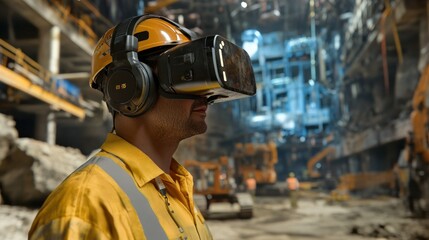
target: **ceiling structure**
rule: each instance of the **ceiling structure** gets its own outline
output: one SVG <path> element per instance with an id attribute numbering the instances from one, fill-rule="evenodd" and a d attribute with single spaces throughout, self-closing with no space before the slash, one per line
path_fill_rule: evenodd
<path id="1" fill-rule="evenodd" d="M 211 0 L 150 0 L 145 2 L 145 12 L 163 15 L 173 19 L 191 29 L 195 30 L 203 35 L 220 34 L 235 40 L 239 40 L 242 32 L 248 29 L 255 29 L 263 33 L 267 33 L 279 31 L 283 33 L 285 38 L 291 38 L 299 36 L 310 36 L 310 0 L 219 0 L 215 1 Z M 354 1 L 327 0 L 315 0 L 315 21 L 317 32 L 322 28 L 340 29 L 341 26 L 345 21 L 353 8 Z"/>
<path id="2" fill-rule="evenodd" d="M 160 5 L 162 1 L 147 1 L 145 11 L 148 13 L 153 13 L 163 15 L 168 17 L 203 35 L 220 34 L 228 37 L 232 39 L 239 39 L 242 32 L 247 29 L 256 29 L 261 32 L 286 31 L 292 34 L 304 34 L 309 31 L 307 22 L 308 1 L 274 0 L 220 0 L 216 1 L 208 0 L 185 0 L 171 1 L 169 6 Z"/>

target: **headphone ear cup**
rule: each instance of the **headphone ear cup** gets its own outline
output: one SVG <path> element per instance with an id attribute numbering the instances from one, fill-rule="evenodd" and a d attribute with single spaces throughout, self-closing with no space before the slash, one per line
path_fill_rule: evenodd
<path id="1" fill-rule="evenodd" d="M 139 116 L 149 110 L 153 105 L 157 99 L 156 90 L 156 86 L 154 82 L 152 72 L 149 66 L 141 62 L 135 62 L 132 64 L 127 64 L 120 67 L 115 67 L 108 71 L 111 72 L 103 85 L 103 90 L 106 103 L 116 111 L 126 116 L 133 117 Z"/>
<path id="2" fill-rule="evenodd" d="M 136 78 L 136 84 L 137 84 L 135 97 L 132 100 L 133 104 L 135 104 L 136 108 L 134 113 L 128 116 L 137 116 L 142 114 L 148 111 L 155 103 L 157 99 L 157 86 L 155 81 L 153 75 L 151 68 L 146 64 L 142 62 L 139 62 L 134 65 L 134 70 Z"/>

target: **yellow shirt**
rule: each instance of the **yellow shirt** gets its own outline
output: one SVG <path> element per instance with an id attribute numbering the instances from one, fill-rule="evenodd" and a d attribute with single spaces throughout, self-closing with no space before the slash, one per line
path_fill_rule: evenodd
<path id="1" fill-rule="evenodd" d="M 137 214 L 127 195 L 123 192 L 112 178 L 97 165 L 91 164 L 72 174 L 47 198 L 35 219 L 29 232 L 29 239 L 146 239 Z M 204 239 L 213 239 L 203 217 L 193 202 L 193 179 L 189 172 L 173 159 L 169 175 L 164 172 L 146 155 L 137 148 L 114 134 L 109 134 L 98 155 L 108 157 L 128 172 L 134 181 L 139 191 L 145 196 L 157 217 L 161 226 L 169 239 Z M 181 234 L 176 224 L 168 212 L 163 197 L 152 182 L 156 177 L 160 177 L 167 189 L 167 196 L 179 225 L 184 229 L 184 233 Z"/>

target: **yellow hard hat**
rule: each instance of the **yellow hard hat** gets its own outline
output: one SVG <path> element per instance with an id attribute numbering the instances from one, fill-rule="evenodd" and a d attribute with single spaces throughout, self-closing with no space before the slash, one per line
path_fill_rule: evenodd
<path id="1" fill-rule="evenodd" d="M 138 52 L 153 50 L 163 46 L 167 47 L 176 45 L 191 41 L 190 37 L 185 35 L 179 25 L 176 25 L 164 18 L 151 17 L 138 23 L 134 30 L 134 34 L 138 39 Z M 88 84 L 94 89 L 96 81 L 100 74 L 100 72 L 112 63 L 112 57 L 110 54 L 111 41 L 114 28 L 110 28 L 97 43 L 92 58 L 92 68 L 91 77 Z"/>

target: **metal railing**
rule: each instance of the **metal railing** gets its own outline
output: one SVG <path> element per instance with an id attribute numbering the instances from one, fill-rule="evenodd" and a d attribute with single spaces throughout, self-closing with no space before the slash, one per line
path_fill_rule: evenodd
<path id="1" fill-rule="evenodd" d="M 35 84 L 45 87 L 51 88 L 52 81 L 51 80 L 51 73 L 35 61 L 26 55 L 19 49 L 14 47 L 2 39 L 0 39 L 0 49 L 1 65 L 5 66 L 19 73 L 29 79 Z"/>
<path id="2" fill-rule="evenodd" d="M 5 67 L 11 70 L 29 80 L 31 84 L 37 85 L 46 91 L 53 93 L 53 94 L 73 103 L 79 107 L 81 98 L 80 93 L 74 93 L 76 94 L 69 93 L 69 87 L 74 89 L 78 87 L 70 86 L 71 84 L 62 79 L 55 79 L 51 73 L 35 61 L 23 53 L 21 49 L 13 47 L 12 45 L 1 39 L 0 40 L 0 63 Z"/>
<path id="3" fill-rule="evenodd" d="M 73 1 L 46 0 L 49 5 L 55 9 L 56 9 L 64 23 L 69 23 L 73 26 L 77 28 L 78 33 L 86 38 L 91 45 L 95 44 L 99 37 L 93 29 L 96 29 L 95 22 L 102 23 L 106 28 L 113 26 L 113 23 L 102 15 L 94 5 L 87 0 Z"/>

